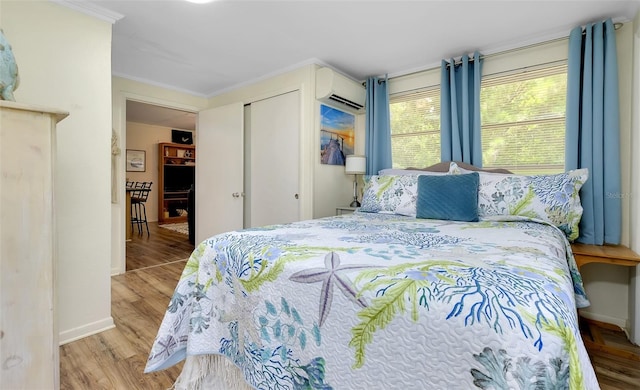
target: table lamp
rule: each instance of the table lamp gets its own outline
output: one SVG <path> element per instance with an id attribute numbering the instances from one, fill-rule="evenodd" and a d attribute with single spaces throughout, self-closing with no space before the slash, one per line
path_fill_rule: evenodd
<path id="1" fill-rule="evenodd" d="M 366 157 L 358 155 L 346 155 L 345 172 L 347 174 L 354 174 L 354 179 L 353 186 L 354 194 L 353 192 L 354 197 L 353 201 L 350 205 L 350 207 L 360 207 L 360 203 L 357 198 L 357 175 L 366 173 Z"/>

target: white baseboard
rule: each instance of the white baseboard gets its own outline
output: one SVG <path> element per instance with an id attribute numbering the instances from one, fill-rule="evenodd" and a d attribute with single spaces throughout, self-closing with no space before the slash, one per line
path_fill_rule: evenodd
<path id="1" fill-rule="evenodd" d="M 110 316 L 107 318 L 72 329 L 60 332 L 59 335 L 59 344 L 62 345 L 78 340 L 91 335 L 96 334 L 109 329 L 116 328 L 112 317 Z"/>
<path id="2" fill-rule="evenodd" d="M 119 275 L 125 272 L 124 270 L 123 270 L 119 267 L 112 267 L 111 270 L 111 276 L 114 276 Z"/>
<path id="3" fill-rule="evenodd" d="M 594 320 L 611 324 L 618 326 L 627 332 L 628 321 L 625 319 L 617 318 L 590 312 L 582 310 L 580 310 L 580 315 L 588 319 Z"/>

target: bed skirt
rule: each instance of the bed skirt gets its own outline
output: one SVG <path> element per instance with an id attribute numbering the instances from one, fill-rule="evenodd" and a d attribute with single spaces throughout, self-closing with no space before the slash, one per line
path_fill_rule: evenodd
<path id="1" fill-rule="evenodd" d="M 171 389 L 176 390 L 197 390 L 201 389 L 214 390 L 253 390 L 253 388 L 246 383 L 239 368 L 237 367 L 226 358 L 220 355 L 197 355 L 186 357 L 182 372 Z"/>

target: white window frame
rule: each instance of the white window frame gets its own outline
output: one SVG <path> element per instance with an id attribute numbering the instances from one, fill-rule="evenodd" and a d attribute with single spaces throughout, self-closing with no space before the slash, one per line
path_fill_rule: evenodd
<path id="1" fill-rule="evenodd" d="M 536 43 L 519 47 L 507 47 L 497 50 L 492 53 L 484 53 L 482 69 L 483 78 L 518 70 L 542 66 L 561 61 L 566 61 L 568 53 L 568 39 L 563 38 L 541 43 Z M 426 66 L 423 70 L 412 71 L 404 74 L 392 75 L 388 78 L 388 85 L 390 98 L 397 94 L 402 94 L 426 88 L 440 87 L 440 63 Z"/>

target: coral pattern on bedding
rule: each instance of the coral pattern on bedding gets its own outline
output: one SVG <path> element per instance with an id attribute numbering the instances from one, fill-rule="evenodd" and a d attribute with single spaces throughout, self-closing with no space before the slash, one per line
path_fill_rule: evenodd
<path id="1" fill-rule="evenodd" d="M 511 388 L 517 389 L 544 388 L 597 389 L 598 385 L 578 329 L 575 296 L 586 302 L 579 273 L 564 234 L 552 225 L 528 221 L 499 221 L 465 222 L 418 219 L 396 215 L 358 212 L 348 215 L 220 234 L 200 243 L 189 260 L 174 293 L 149 356 L 146 372 L 167 368 L 185 358 L 207 359 L 209 355 L 223 356 L 238 367 L 247 383 L 257 389 Z"/>
<path id="2" fill-rule="evenodd" d="M 581 188 L 588 178 L 588 169 L 576 169 L 564 173 L 547 175 L 522 175 L 479 172 L 480 180 L 478 191 L 478 205 L 480 218 L 511 215 L 537 219 L 548 222 L 561 229 L 571 241 L 579 237 L 579 225 L 583 211 L 579 194 Z M 449 174 L 463 174 L 472 172 L 458 167 L 456 163 L 451 162 Z"/>
<path id="3" fill-rule="evenodd" d="M 410 216 L 416 217 L 416 203 L 418 192 L 418 175 L 373 175 L 364 177 L 365 184 L 360 211 L 367 212 L 394 214 Z"/>

